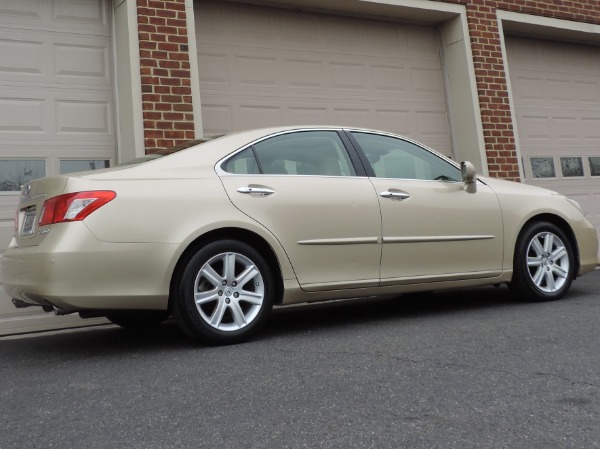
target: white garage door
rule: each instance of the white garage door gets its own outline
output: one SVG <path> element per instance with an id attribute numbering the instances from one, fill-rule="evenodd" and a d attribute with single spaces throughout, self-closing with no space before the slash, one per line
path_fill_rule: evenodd
<path id="1" fill-rule="evenodd" d="M 437 32 L 432 28 L 410 26 L 396 23 L 270 8 L 205 0 L 195 3 L 195 11 L 203 126 L 207 135 L 222 134 L 231 131 L 267 126 L 305 124 L 334 124 L 375 128 L 399 133 L 416 139 L 446 154 L 452 154 Z"/>
<path id="2" fill-rule="evenodd" d="M 114 159 L 115 145 L 110 35 L 109 30 L 109 3 L 102 0 L 2 0 L 0 11 L 0 253 L 7 247 L 13 232 L 13 220 L 20 184 L 37 177 L 106 166 Z M 56 318 L 41 314 L 38 308 L 17 310 L 13 307 L 0 285 L 0 334 L 85 323 L 74 317 Z"/>
<path id="3" fill-rule="evenodd" d="M 596 47 L 515 37 L 508 37 L 506 41 L 510 76 L 517 118 L 519 143 L 523 157 L 525 182 L 554 190 L 572 197 L 581 204 L 590 220 L 600 231 L 600 47 Z"/>

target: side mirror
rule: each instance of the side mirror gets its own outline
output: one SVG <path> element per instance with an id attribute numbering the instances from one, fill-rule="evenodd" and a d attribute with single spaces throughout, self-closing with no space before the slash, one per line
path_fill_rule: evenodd
<path id="1" fill-rule="evenodd" d="M 466 184 L 472 184 L 476 182 L 477 176 L 476 170 L 472 163 L 464 160 L 461 164 L 461 171 L 462 181 Z"/>

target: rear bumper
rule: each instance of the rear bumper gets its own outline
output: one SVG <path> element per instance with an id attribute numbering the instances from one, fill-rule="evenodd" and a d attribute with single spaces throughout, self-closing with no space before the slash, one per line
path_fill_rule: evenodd
<path id="1" fill-rule="evenodd" d="M 98 241 L 82 221 L 53 225 L 50 232 L 39 246 L 17 247 L 14 240 L 1 258 L 4 287 L 9 296 L 32 304 L 51 305 L 67 311 L 94 309 L 167 309 L 171 270 L 169 266 L 177 248 L 176 244 L 136 243 L 110 243 Z"/>

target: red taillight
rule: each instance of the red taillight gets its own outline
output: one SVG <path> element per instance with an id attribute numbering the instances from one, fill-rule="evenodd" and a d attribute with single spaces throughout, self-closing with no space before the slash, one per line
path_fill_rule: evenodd
<path id="1" fill-rule="evenodd" d="M 43 226 L 56 223 L 76 221 L 81 221 L 97 209 L 111 201 L 116 197 L 116 193 L 112 191 L 88 191 L 84 192 L 69 193 L 57 196 L 45 201 L 42 210 L 39 221 L 39 226 Z"/>

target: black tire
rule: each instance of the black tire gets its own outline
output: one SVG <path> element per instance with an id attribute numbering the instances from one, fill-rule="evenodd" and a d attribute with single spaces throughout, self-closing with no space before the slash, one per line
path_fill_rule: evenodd
<path id="1" fill-rule="evenodd" d="M 548 301 L 560 299 L 569 289 L 575 274 L 575 254 L 570 241 L 562 230 L 552 223 L 540 221 L 531 224 L 524 228 L 519 237 L 515 249 L 513 272 L 513 277 L 509 286 L 516 297 L 524 301 Z"/>
<path id="2" fill-rule="evenodd" d="M 163 311 L 145 310 L 147 311 L 118 311 L 112 312 L 106 315 L 106 318 L 113 323 L 127 329 L 139 331 L 151 330 L 157 327 L 169 317 L 169 312 Z"/>
<path id="3" fill-rule="evenodd" d="M 220 345 L 238 343 L 249 339 L 264 325 L 270 314 L 274 302 L 275 292 L 273 276 L 269 267 L 262 255 L 248 244 L 235 240 L 221 240 L 209 243 L 196 251 L 187 262 L 179 279 L 173 289 L 172 305 L 175 318 L 182 331 L 195 340 Z M 196 304 L 196 297 L 203 303 Z"/>

